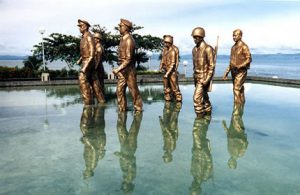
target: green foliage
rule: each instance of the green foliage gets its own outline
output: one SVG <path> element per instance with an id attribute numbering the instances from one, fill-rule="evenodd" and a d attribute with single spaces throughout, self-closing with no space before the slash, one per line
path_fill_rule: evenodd
<path id="1" fill-rule="evenodd" d="M 20 68 L 16 67 L 13 68 L 9 67 L 1 67 L 0 65 L 0 79 L 2 80 L 14 78 L 32 78 L 37 76 L 38 72 L 39 71 L 35 71 L 28 67 L 24 67 Z"/>
<path id="2" fill-rule="evenodd" d="M 42 71 L 40 70 L 33 70 L 33 69 L 29 67 L 25 67 L 25 66 L 21 68 L 16 67 L 12 68 L 8 67 L 1 67 L 0 65 L 0 80 L 14 79 L 17 78 L 21 80 L 24 79 L 24 80 L 36 78 L 40 78 Z M 77 78 L 78 76 L 78 71 L 72 69 L 68 71 L 65 68 L 61 70 L 47 70 L 47 72 L 49 72 L 51 79 L 66 78 Z"/>
<path id="3" fill-rule="evenodd" d="M 93 26 L 91 30 L 94 33 L 98 32 L 101 34 L 102 38 L 101 43 L 105 51 L 103 60 L 111 65 L 118 60 L 117 51 L 117 47 L 119 44 L 119 35 L 114 35 L 104 27 L 102 27 L 98 24 Z"/>
<path id="4" fill-rule="evenodd" d="M 52 33 L 50 36 L 43 39 L 45 56 L 45 59 L 50 62 L 58 60 L 66 62 L 70 69 L 72 68 L 80 56 L 80 37 L 71 36 L 58 33 Z M 147 56 L 147 51 L 157 52 L 161 50 L 163 46 L 161 38 L 148 35 L 141 35 L 134 32 L 138 30 L 143 29 L 143 27 L 134 25 L 133 30 L 133 37 L 136 43 L 136 54 L 135 58 L 136 60 L 137 68 L 143 68 L 139 66 L 141 63 L 145 63 L 149 60 L 149 56 Z M 101 44 L 103 45 L 105 52 L 104 59 L 102 59 L 112 65 L 118 61 L 117 50 L 119 44 L 120 36 L 119 34 L 113 34 L 104 27 L 102 27 L 99 25 L 94 25 L 91 29 L 92 32 L 98 32 L 102 35 L 102 39 Z M 37 59 L 42 59 L 42 43 L 33 46 L 33 56 L 36 56 Z M 118 26 L 114 28 L 118 31 Z"/>
<path id="5" fill-rule="evenodd" d="M 135 58 L 136 62 L 136 66 L 138 70 L 142 70 L 144 68 L 140 67 L 141 62 L 142 63 L 145 63 L 149 61 L 150 56 L 148 56 L 146 52 L 148 51 L 155 52 L 159 52 L 163 47 L 163 42 L 161 38 L 149 35 L 141 35 L 134 32 L 141 29 L 143 29 L 143 27 L 134 25 L 133 27 L 132 34 L 136 44 Z"/>
<path id="6" fill-rule="evenodd" d="M 74 67 L 73 66 L 79 58 L 80 56 L 80 38 L 74 36 L 61 34 L 59 33 L 53 33 L 48 37 L 43 39 L 44 45 L 45 58 L 46 60 L 51 62 L 56 60 L 60 60 L 66 62 L 69 67 L 70 68 Z M 39 45 L 34 45 L 33 54 L 34 55 L 39 56 L 37 57 L 42 58 L 42 43 L 37 44 Z"/>
<path id="7" fill-rule="evenodd" d="M 43 62 L 44 61 L 40 58 L 37 58 L 39 57 L 32 55 L 34 56 L 28 56 L 27 59 L 26 58 L 23 62 L 24 66 L 25 67 L 32 70 L 33 71 L 38 71 L 40 68 Z"/>

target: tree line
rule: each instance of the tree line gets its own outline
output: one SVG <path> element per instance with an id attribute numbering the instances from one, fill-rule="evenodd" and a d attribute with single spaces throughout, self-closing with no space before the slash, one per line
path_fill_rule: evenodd
<path id="1" fill-rule="evenodd" d="M 50 63 L 54 61 L 61 61 L 67 64 L 69 71 L 62 67 L 62 70 L 50 70 L 46 63 L 46 71 L 49 72 L 52 78 L 63 77 L 77 77 L 77 67 L 76 62 L 80 56 L 80 42 L 81 38 L 80 35 L 76 36 L 57 33 L 53 33 L 43 39 L 45 60 Z M 15 78 L 37 78 L 41 76 L 43 63 L 42 42 L 41 42 L 33 46 L 32 55 L 29 56 L 23 61 L 24 67 L 20 68 L 16 67 L 12 68 L 6 67 L 0 67 L 0 79 Z M 133 25 L 132 35 L 136 43 L 135 56 L 136 66 L 137 70 L 146 70 L 147 68 L 141 65 L 149 61 L 150 56 L 147 55 L 148 52 L 160 52 L 163 47 L 163 42 L 161 38 L 149 34 L 147 35 L 142 35 L 137 32 L 144 27 Z M 103 60 L 112 66 L 118 62 L 118 48 L 120 37 L 118 30 L 119 27 L 113 27 L 116 32 L 115 34 L 98 24 L 92 26 L 91 31 L 94 33 L 98 32 L 102 35 L 102 39 L 101 43 L 104 47 L 105 53 Z"/>
<path id="2" fill-rule="evenodd" d="M 50 62 L 60 60 L 66 63 L 70 69 L 73 68 L 80 56 L 80 36 L 65 35 L 58 33 L 52 33 L 47 37 L 43 39 L 44 47 L 45 59 Z M 143 29 L 143 27 L 134 25 L 132 31 L 132 35 L 135 40 L 136 44 L 135 58 L 136 64 L 137 69 L 143 69 L 142 63 L 148 62 L 149 58 L 146 52 L 158 52 L 163 48 L 163 43 L 161 38 L 150 35 L 141 35 L 137 33 L 138 30 Z M 120 36 L 118 33 L 114 34 L 103 27 L 97 24 L 92 26 L 91 31 L 94 33 L 98 32 L 102 35 L 102 39 L 101 43 L 105 50 L 105 54 L 103 60 L 109 64 L 113 66 L 118 60 L 118 53 L 117 49 L 119 44 Z M 33 56 L 35 56 L 39 59 L 42 59 L 42 42 L 38 44 L 33 46 Z M 119 27 L 113 28 L 117 31 Z"/>

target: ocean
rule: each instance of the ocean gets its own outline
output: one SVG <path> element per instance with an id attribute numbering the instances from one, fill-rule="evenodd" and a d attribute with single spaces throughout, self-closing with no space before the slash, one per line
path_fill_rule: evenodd
<path id="1" fill-rule="evenodd" d="M 275 78 L 296 79 L 300 79 L 300 54 L 252 54 L 252 61 L 250 69 L 247 75 L 254 76 L 271 77 Z M 180 74 L 184 74 L 185 72 L 188 77 L 192 76 L 193 72 L 192 55 L 182 55 L 180 59 L 180 64 L 178 70 Z M 219 55 L 217 58 L 217 62 L 215 72 L 215 76 L 222 76 L 229 63 L 229 55 Z M 0 66 L 15 67 L 15 66 L 20 67 L 24 66 L 22 60 L 0 60 Z M 142 65 L 148 67 L 152 70 L 158 70 L 160 62 L 158 59 L 158 55 L 153 55 L 150 61 Z M 51 69 L 57 69 L 68 68 L 65 62 L 57 61 L 53 62 L 46 65 Z M 111 70 L 111 65 L 104 63 L 105 71 L 109 73 Z M 189 62 L 185 68 L 182 62 L 185 60 Z M 73 68 L 80 68 L 77 66 Z"/>

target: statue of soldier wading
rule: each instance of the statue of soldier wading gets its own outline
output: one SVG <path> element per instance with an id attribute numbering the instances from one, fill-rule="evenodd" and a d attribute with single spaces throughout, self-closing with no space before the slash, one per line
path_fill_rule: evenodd
<path id="1" fill-rule="evenodd" d="M 231 72 L 232 80 L 233 84 L 234 102 L 234 103 L 241 104 L 245 103 L 244 85 L 247 75 L 247 69 L 251 68 L 250 67 L 250 64 L 252 60 L 250 51 L 248 47 L 242 40 L 242 31 L 239 29 L 233 31 L 233 39 L 235 43 L 232 47 L 231 50 L 230 63 L 224 74 L 223 79 L 226 80 L 227 78 L 228 73 Z"/>
<path id="2" fill-rule="evenodd" d="M 93 94 L 95 95 L 99 103 L 104 103 L 105 101 L 104 96 L 101 89 L 100 90 L 100 85 L 95 67 L 95 43 L 92 35 L 89 31 L 90 24 L 87 21 L 78 19 L 78 26 L 82 36 L 80 43 L 80 53 L 81 57 L 80 58 L 77 62 L 77 64 L 81 64 L 81 68 L 79 74 L 79 84 L 84 103 L 84 105 L 92 105 L 93 103 Z"/>
<path id="3" fill-rule="evenodd" d="M 210 87 L 214 73 L 215 67 L 215 56 L 214 49 L 204 41 L 205 33 L 204 29 L 200 27 L 196 27 L 192 32 L 192 36 L 196 45 L 193 49 L 192 53 L 193 55 L 193 65 L 195 89 L 193 99 L 194 103 L 194 107 L 197 117 L 203 117 L 205 114 L 210 115 L 212 110 L 212 106 L 209 100 L 208 92 L 211 90 Z"/>
<path id="4" fill-rule="evenodd" d="M 118 63 L 119 67 L 114 69 L 113 72 L 118 77 L 117 90 L 117 97 L 118 101 L 119 111 L 127 111 L 126 91 L 127 85 L 128 87 L 133 99 L 134 109 L 136 113 L 142 112 L 143 105 L 141 96 L 138 89 L 137 82 L 134 55 L 135 57 L 135 42 L 130 32 L 132 30 L 133 26 L 131 22 L 125 19 L 121 19 L 119 26 L 119 30 L 121 35 L 120 43 L 118 53 Z"/>
<path id="5" fill-rule="evenodd" d="M 164 48 L 162 53 L 162 57 L 160 65 L 160 72 L 164 72 L 163 80 L 164 88 L 164 97 L 166 101 L 171 101 L 172 98 L 171 93 L 173 93 L 174 97 L 178 103 L 182 101 L 182 96 L 179 88 L 178 81 L 178 74 L 177 70 L 179 62 L 179 49 L 174 45 L 173 44 L 173 37 L 170 35 L 164 35 Z"/>

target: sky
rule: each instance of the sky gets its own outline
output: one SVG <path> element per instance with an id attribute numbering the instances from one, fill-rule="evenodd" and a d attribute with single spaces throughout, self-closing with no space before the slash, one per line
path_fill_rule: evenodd
<path id="1" fill-rule="evenodd" d="M 200 26 L 204 28 L 206 32 L 205 41 L 215 47 L 217 37 L 219 34 L 219 54 L 230 54 L 230 48 L 233 44 L 232 35 L 233 30 L 240 28 L 243 32 L 243 39 L 248 45 L 252 53 L 300 53 L 300 27 L 299 23 L 300 19 L 300 0 L 291 0 L 287 1 L 279 0 L 209 0 L 211 1 L 203 0 L 0 0 L 0 55 L 32 55 L 31 51 L 34 45 L 40 42 L 42 38 L 39 29 L 44 28 L 46 31 L 44 36 L 48 36 L 52 33 L 60 33 L 76 36 L 80 35 L 77 25 L 77 19 L 83 19 L 89 21 L 90 24 L 99 24 L 105 27 L 109 31 L 116 33 L 114 27 L 118 25 L 121 17 L 132 21 L 134 24 L 145 27 L 138 32 L 144 35 L 149 34 L 160 37 L 166 34 L 174 35 L 174 44 L 178 46 L 182 54 L 190 54 L 194 44 L 191 34 L 193 28 Z"/>

